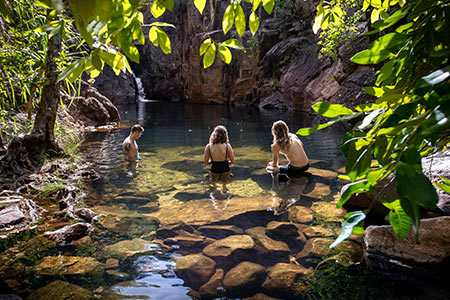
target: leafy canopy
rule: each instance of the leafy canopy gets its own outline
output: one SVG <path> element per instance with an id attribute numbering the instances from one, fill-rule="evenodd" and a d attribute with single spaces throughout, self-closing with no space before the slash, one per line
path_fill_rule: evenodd
<path id="1" fill-rule="evenodd" d="M 438 198 L 435 187 L 422 172 L 421 158 L 437 151 L 447 149 L 450 141 L 450 41 L 448 34 L 450 27 L 450 8 L 447 1 L 364 0 L 356 14 L 360 14 L 359 10 L 370 15 L 370 30 L 365 35 L 379 35 L 367 48 L 352 57 L 353 63 L 367 65 L 380 65 L 375 86 L 365 88 L 366 92 L 378 98 L 374 103 L 363 104 L 350 109 L 340 105 L 321 103 L 314 105 L 313 109 L 320 114 L 333 119 L 327 123 L 299 130 L 297 134 L 306 135 L 342 120 L 362 117 L 362 121 L 358 122 L 344 137 L 341 146 L 346 158 L 346 177 L 351 183 L 347 190 L 341 197 L 338 206 L 343 206 L 353 193 L 372 192 L 375 185 L 379 184 L 391 174 L 395 174 L 399 199 L 380 199 L 390 211 L 389 220 L 398 237 L 404 237 L 408 234 L 411 224 L 416 232 L 419 225 L 419 207 L 432 208 L 437 204 Z M 359 1 L 332 1 L 319 3 L 314 26 L 315 33 L 322 29 L 325 33 L 345 26 L 346 22 L 353 22 L 348 17 L 345 8 L 356 7 Z M 350 228 L 356 225 L 356 221 L 362 220 L 366 211 L 353 215 L 345 220 L 339 242 L 349 235 Z M 448 189 L 448 185 L 436 184 L 439 188 Z"/>

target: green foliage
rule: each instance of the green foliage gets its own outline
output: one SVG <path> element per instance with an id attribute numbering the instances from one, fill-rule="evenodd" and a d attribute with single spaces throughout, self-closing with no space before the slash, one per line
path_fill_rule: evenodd
<path id="1" fill-rule="evenodd" d="M 355 231 L 359 233 L 360 232 L 362 228 L 361 224 L 366 217 L 365 213 L 361 211 L 354 211 L 356 212 L 351 212 L 346 214 L 344 218 L 344 221 L 342 225 L 342 229 L 340 234 L 336 240 L 330 245 L 330 248 L 333 248 L 338 245 L 346 239 Z M 364 230 L 361 231 L 364 232 Z"/>
<path id="2" fill-rule="evenodd" d="M 385 204 L 391 211 L 389 216 L 390 222 L 399 238 L 408 235 L 410 223 L 416 231 L 419 224 L 419 207 L 434 208 L 438 200 L 436 189 L 422 171 L 420 158 L 447 148 L 450 141 L 449 131 L 450 127 L 450 41 L 447 36 L 450 25 L 448 5 L 445 1 L 375 1 L 365 0 L 362 9 L 370 13 L 370 22 L 373 30 L 367 34 L 379 34 L 367 49 L 353 56 L 352 61 L 358 64 L 382 64 L 377 73 L 376 85 L 364 89 L 370 94 L 378 98 L 374 103 L 359 105 L 351 110 L 320 102 L 313 107 L 319 114 L 333 119 L 327 123 L 310 128 L 303 128 L 297 133 L 306 135 L 342 120 L 350 119 L 358 115 L 365 117 L 354 126 L 353 130 L 345 135 L 342 142 L 342 149 L 347 159 L 346 168 L 346 178 L 353 183 L 341 197 L 337 205 L 342 206 L 355 193 L 372 191 L 372 187 L 393 172 L 396 176 L 399 200 L 384 199 Z M 341 10 L 342 0 L 319 5 L 314 27 L 316 33 L 319 28 L 325 31 L 334 26 L 346 26 L 346 12 Z M 384 32 L 389 27 L 389 33 Z M 344 1 L 348 4 L 353 1 Z"/>
<path id="3" fill-rule="evenodd" d="M 40 197 L 45 197 L 56 194 L 58 192 L 64 189 L 66 185 L 61 181 L 60 180 L 56 180 L 58 181 L 43 184 L 40 190 L 37 194 Z"/>
<path id="4" fill-rule="evenodd" d="M 436 182 L 435 185 L 442 190 L 448 193 L 450 193 L 450 180 L 445 178 L 446 177 L 441 176 L 439 177 L 446 183 L 444 184 L 445 183 L 440 183 Z"/>

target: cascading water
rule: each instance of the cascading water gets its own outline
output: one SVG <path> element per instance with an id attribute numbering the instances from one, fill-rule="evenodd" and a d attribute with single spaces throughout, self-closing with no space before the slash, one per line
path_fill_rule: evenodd
<path id="1" fill-rule="evenodd" d="M 146 102 L 146 97 L 142 82 L 140 78 L 139 77 L 135 77 L 136 82 L 137 86 L 138 94 L 138 101 L 141 102 Z"/>

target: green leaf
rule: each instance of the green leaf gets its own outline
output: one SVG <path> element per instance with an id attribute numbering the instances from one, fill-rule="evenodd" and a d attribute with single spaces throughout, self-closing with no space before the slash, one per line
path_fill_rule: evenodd
<path id="1" fill-rule="evenodd" d="M 155 18 L 159 18 L 162 14 L 163 15 L 166 9 L 166 7 L 162 5 L 161 6 L 161 1 L 155 0 L 153 2 L 150 10 L 152 14 Z"/>
<path id="2" fill-rule="evenodd" d="M 194 0 L 194 4 L 197 9 L 200 13 L 201 14 L 202 14 L 206 4 L 206 0 Z"/>
<path id="3" fill-rule="evenodd" d="M 166 54 L 171 53 L 171 43 L 166 33 L 157 26 L 152 26 L 149 33 L 149 38 L 152 43 L 156 46 L 159 46 L 164 53 Z"/>
<path id="4" fill-rule="evenodd" d="M 158 0 L 161 4 L 159 5 L 166 7 L 169 11 L 173 12 L 174 4 L 175 0 Z"/>
<path id="5" fill-rule="evenodd" d="M 393 56 L 393 55 L 390 51 L 386 50 L 373 51 L 368 49 L 366 49 L 354 55 L 351 59 L 351 61 L 357 64 L 376 64 L 380 63 L 389 58 Z"/>
<path id="6" fill-rule="evenodd" d="M 367 128 L 372 122 L 375 118 L 379 116 L 383 111 L 384 113 L 384 109 L 380 108 L 380 109 L 373 110 L 371 113 L 366 116 L 361 124 L 357 127 L 359 130 L 363 130 Z"/>
<path id="7" fill-rule="evenodd" d="M 383 203 L 383 205 L 390 209 L 389 216 L 389 220 L 392 227 L 394 231 L 399 238 L 404 238 L 408 235 L 410 228 L 411 220 L 402 207 L 400 200 L 396 200 L 389 203 Z"/>
<path id="8" fill-rule="evenodd" d="M 330 245 L 330 248 L 333 248 L 341 243 L 351 235 L 355 226 L 356 226 L 360 223 L 366 218 L 366 214 L 364 212 L 360 211 L 354 211 L 356 212 L 351 212 L 346 214 L 344 218 L 344 223 L 343 223 L 341 232 L 337 239 Z"/>
<path id="9" fill-rule="evenodd" d="M 340 120 L 334 120 L 323 124 L 321 124 L 308 128 L 302 128 L 297 131 L 296 134 L 303 136 L 307 136 L 316 131 L 319 130 L 323 129 L 332 125 L 338 122 Z"/>
<path id="10" fill-rule="evenodd" d="M 222 22 L 222 26 L 224 34 L 225 34 L 230 30 L 234 23 L 235 19 L 235 11 L 232 4 L 230 4 L 227 8 L 224 14 Z"/>
<path id="11" fill-rule="evenodd" d="M 110 0 L 103 0 L 101 1 L 95 1 L 95 11 L 98 16 L 100 20 L 104 22 L 109 20 L 111 14 L 112 8 L 112 1 Z"/>
<path id="12" fill-rule="evenodd" d="M 204 69 L 205 69 L 212 65 L 214 62 L 216 54 L 216 48 L 215 44 L 212 43 L 207 49 L 203 57 L 203 63 Z"/>
<path id="13" fill-rule="evenodd" d="M 154 22 L 150 24 L 150 26 L 165 27 L 169 27 L 176 28 L 173 24 L 162 22 Z"/>
<path id="14" fill-rule="evenodd" d="M 241 38 L 244 33 L 245 33 L 246 24 L 245 15 L 243 9 L 241 5 L 237 5 L 235 9 L 235 26 L 238 33 Z"/>
<path id="15" fill-rule="evenodd" d="M 318 30 L 321 28 L 323 21 L 325 13 L 325 12 L 322 6 L 322 2 L 321 1 L 317 7 L 317 13 L 314 22 L 313 26 L 313 30 L 314 34 L 317 34 Z"/>
<path id="16" fill-rule="evenodd" d="M 85 58 L 82 58 L 77 60 L 64 69 L 58 76 L 58 79 L 57 77 L 58 82 L 67 78 L 69 78 L 69 81 L 72 82 L 76 80 L 82 72 L 84 70 Z"/>
<path id="17" fill-rule="evenodd" d="M 253 36 L 254 35 L 255 35 L 259 27 L 260 23 L 259 19 L 255 12 L 253 12 L 250 14 L 249 21 L 249 26 Z"/>
<path id="18" fill-rule="evenodd" d="M 418 205 L 408 199 L 400 199 L 401 205 L 408 216 L 409 216 L 415 232 L 417 232 L 419 226 L 420 218 L 420 210 Z"/>
<path id="19" fill-rule="evenodd" d="M 138 63 L 139 63 L 139 53 L 135 45 L 131 43 L 127 43 L 122 45 L 122 49 L 126 56 L 130 58 L 133 62 Z M 161 48 L 163 47 L 160 44 Z M 166 54 L 168 54 L 167 53 L 163 50 Z"/>
<path id="20" fill-rule="evenodd" d="M 353 114 L 353 111 L 339 104 L 331 104 L 324 102 L 319 102 L 315 104 L 312 107 L 317 113 L 325 117 L 332 118 L 343 115 L 348 115 Z"/>
<path id="21" fill-rule="evenodd" d="M 418 83 L 416 87 L 416 89 L 428 86 L 432 86 L 440 83 L 446 80 L 450 77 L 450 66 L 447 66 L 447 67 L 437 70 L 426 76 L 421 78 Z"/>
<path id="22" fill-rule="evenodd" d="M 256 11 L 261 2 L 261 0 L 253 0 L 253 5 L 252 10 L 253 12 Z"/>
<path id="23" fill-rule="evenodd" d="M 274 6 L 274 0 L 262 0 L 264 9 L 269 15 L 271 14 Z"/>
<path id="24" fill-rule="evenodd" d="M 98 71 L 102 71 L 103 69 L 104 64 L 99 55 L 97 50 L 94 50 L 91 55 L 92 57 L 92 64 L 96 70 L 97 69 Z"/>
<path id="25" fill-rule="evenodd" d="M 385 128 L 392 127 L 399 124 L 402 120 L 406 120 L 409 119 L 418 106 L 418 103 L 414 102 L 412 102 L 400 106 L 395 109 L 382 125 L 380 128 Z"/>
<path id="26" fill-rule="evenodd" d="M 438 106 L 434 109 L 432 113 L 425 121 L 420 124 L 419 129 L 419 133 L 422 135 L 431 135 L 442 132 L 450 127 L 450 101 L 446 101 L 446 102 Z"/>
<path id="27" fill-rule="evenodd" d="M 211 39 L 206 39 L 208 40 L 203 41 L 202 45 L 201 45 L 199 50 L 200 54 L 201 57 L 206 51 L 209 47 L 211 45 L 212 41 Z"/>
<path id="28" fill-rule="evenodd" d="M 236 39 L 229 39 L 221 43 L 221 45 L 226 46 L 226 47 L 235 49 L 244 51 L 245 53 L 245 49 L 240 42 Z"/>
<path id="29" fill-rule="evenodd" d="M 341 196 L 340 200 L 337 202 L 336 206 L 338 207 L 342 207 L 350 198 L 352 194 L 357 193 L 365 192 L 369 191 L 370 187 L 366 179 L 361 181 L 355 182 L 348 185 L 348 187 L 345 191 Z"/>
<path id="30" fill-rule="evenodd" d="M 372 51 L 379 51 L 385 49 L 391 49 L 402 43 L 403 43 L 408 39 L 408 35 L 403 34 L 395 32 L 394 32 L 383 35 L 379 38 L 370 44 L 369 48 L 368 49 Z"/>
<path id="31" fill-rule="evenodd" d="M 413 166 L 415 165 L 420 167 L 419 168 L 420 169 L 421 169 L 420 166 L 421 166 L 421 157 L 417 149 L 413 146 L 408 146 L 401 154 L 401 161 L 409 164 Z"/>
<path id="32" fill-rule="evenodd" d="M 435 182 L 434 184 L 439 188 L 445 192 L 448 193 L 450 193 L 450 180 L 446 179 L 444 176 L 440 176 L 440 178 L 447 184 Z"/>
<path id="33" fill-rule="evenodd" d="M 227 64 L 229 64 L 230 63 L 232 59 L 232 55 L 230 50 L 226 47 L 220 44 L 218 49 L 219 57 Z"/>
<path id="34" fill-rule="evenodd" d="M 435 208 L 438 201 L 438 196 L 435 189 L 429 179 L 419 171 L 412 165 L 404 162 L 400 162 L 397 166 L 396 169 L 397 191 L 400 197 L 407 199 L 411 201 L 420 206 L 428 208 Z"/>

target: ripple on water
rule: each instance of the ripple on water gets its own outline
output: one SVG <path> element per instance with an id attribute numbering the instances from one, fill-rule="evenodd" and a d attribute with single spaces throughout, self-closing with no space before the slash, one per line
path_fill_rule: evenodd
<path id="1" fill-rule="evenodd" d="M 113 299 L 149 299 L 156 300 L 179 299 L 193 299 L 186 294 L 191 290 L 187 287 L 183 286 L 184 281 L 176 276 L 174 272 L 175 264 L 171 259 L 175 257 L 179 257 L 179 255 L 172 254 L 163 256 L 142 256 L 137 259 L 132 266 L 134 272 L 138 274 L 135 280 L 119 283 L 113 286 L 107 291 L 102 299 L 112 300 Z"/>

